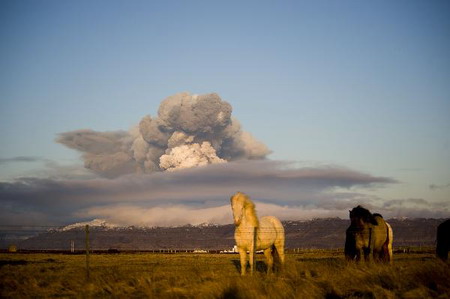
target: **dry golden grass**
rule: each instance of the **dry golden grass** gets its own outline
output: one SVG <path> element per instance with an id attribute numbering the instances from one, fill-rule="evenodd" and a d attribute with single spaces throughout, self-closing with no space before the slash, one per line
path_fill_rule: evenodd
<path id="1" fill-rule="evenodd" d="M 258 256 L 258 272 L 252 276 L 241 277 L 237 268 L 239 255 L 209 254 L 137 254 L 91 255 L 91 266 L 90 279 L 86 279 L 85 257 L 81 255 L 41 254 L 0 254 L 0 298 L 51 298 L 55 297 L 96 298 L 114 297 L 123 298 L 324 298 L 448 298 L 450 293 L 450 269 L 449 265 L 437 260 L 430 253 L 397 255 L 393 266 L 381 265 L 360 265 L 346 263 L 341 252 L 331 251 L 310 251 L 297 254 L 286 254 L 286 266 L 283 272 L 269 276 L 264 273 L 263 256 Z"/>

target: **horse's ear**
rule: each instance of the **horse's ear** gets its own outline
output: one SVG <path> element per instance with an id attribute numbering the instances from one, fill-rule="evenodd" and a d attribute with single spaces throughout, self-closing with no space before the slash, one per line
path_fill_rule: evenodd
<path id="1" fill-rule="evenodd" d="M 241 192 L 236 192 L 235 194 L 230 197 L 230 202 L 233 202 L 233 199 L 237 197 L 240 193 Z"/>

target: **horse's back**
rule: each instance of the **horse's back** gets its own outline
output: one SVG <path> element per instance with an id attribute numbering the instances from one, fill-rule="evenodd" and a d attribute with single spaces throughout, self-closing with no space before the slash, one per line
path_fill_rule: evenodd
<path id="1" fill-rule="evenodd" d="M 380 231 L 384 231 L 386 235 L 387 234 L 387 230 L 388 228 L 387 223 L 383 218 L 381 215 L 377 214 L 376 215 L 374 218 L 377 224 L 376 225 Z"/>
<path id="2" fill-rule="evenodd" d="M 260 227 L 263 228 L 268 228 L 273 227 L 277 232 L 285 234 L 284 233 L 284 228 L 280 220 L 277 218 L 273 216 L 265 216 L 261 218 L 260 219 Z"/>

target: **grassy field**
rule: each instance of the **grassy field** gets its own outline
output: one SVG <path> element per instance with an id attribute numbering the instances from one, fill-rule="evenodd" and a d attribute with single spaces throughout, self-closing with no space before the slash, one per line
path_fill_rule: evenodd
<path id="1" fill-rule="evenodd" d="M 91 271 L 89 280 L 86 274 L 84 255 L 46 254 L 0 254 L 0 298 L 24 298 L 69 297 L 92 298 L 114 297 L 123 298 L 315 298 L 450 298 L 450 269 L 449 265 L 437 260 L 429 253 L 397 254 L 394 266 L 378 265 L 360 265 L 348 263 L 344 260 L 341 252 L 321 250 L 286 255 L 286 268 L 280 273 L 267 276 L 264 272 L 263 255 L 258 255 L 257 273 L 252 276 L 240 277 L 238 270 L 238 255 L 214 254 L 95 254 L 90 256 Z"/>

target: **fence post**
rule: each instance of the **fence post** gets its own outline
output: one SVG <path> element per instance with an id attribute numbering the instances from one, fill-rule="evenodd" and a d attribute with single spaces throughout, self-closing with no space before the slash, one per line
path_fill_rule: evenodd
<path id="1" fill-rule="evenodd" d="M 90 276 L 89 259 L 89 225 L 86 225 L 85 229 L 86 233 L 86 277 L 89 281 Z"/>

